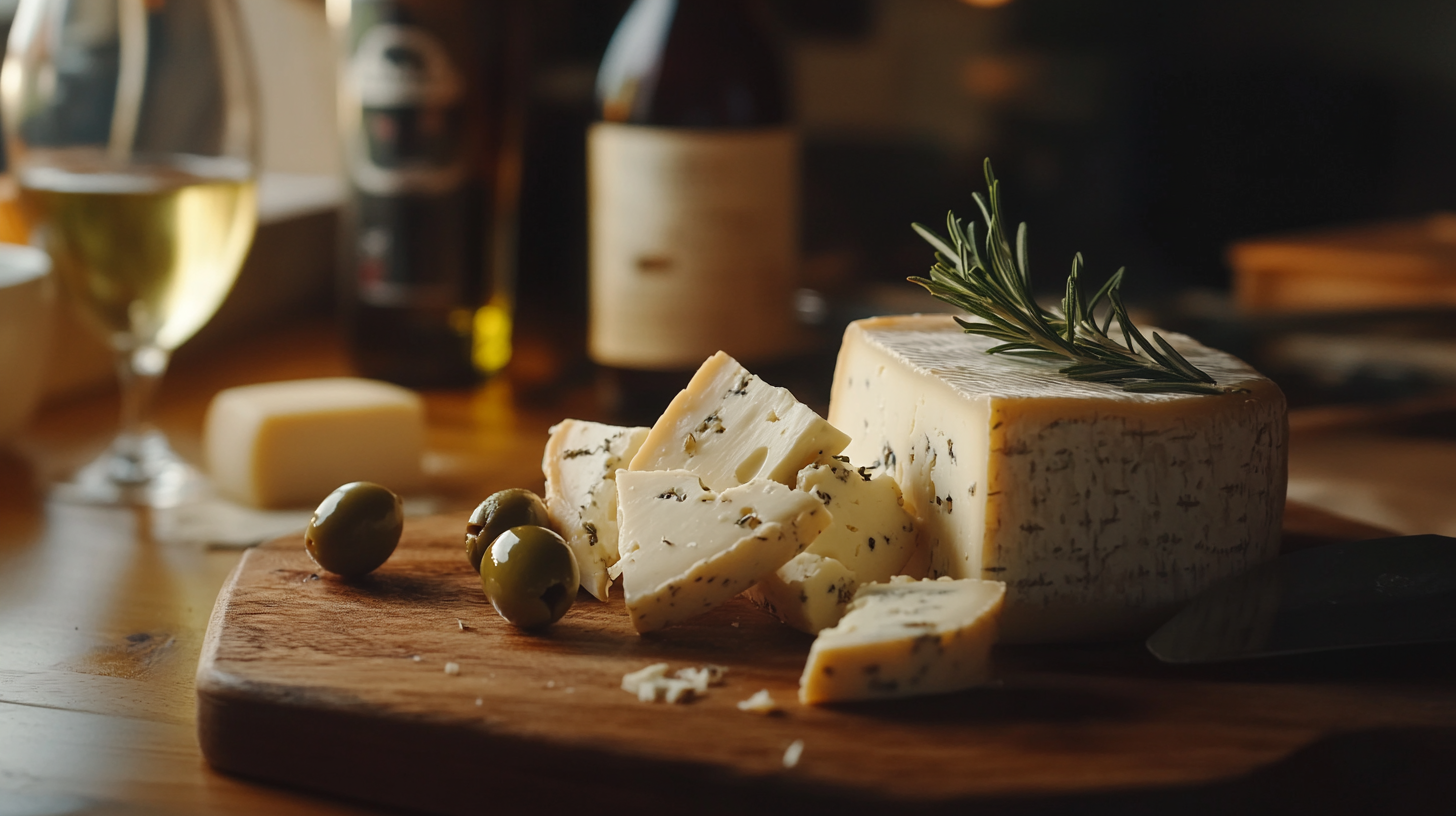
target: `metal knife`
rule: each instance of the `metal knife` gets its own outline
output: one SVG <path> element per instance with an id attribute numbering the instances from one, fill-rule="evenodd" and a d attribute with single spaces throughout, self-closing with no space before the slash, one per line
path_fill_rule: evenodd
<path id="1" fill-rule="evenodd" d="M 1212 585 L 1152 635 L 1145 645 L 1158 659 L 1170 663 L 1202 663 L 1365 647 L 1456 641 L 1456 539 L 1432 534 L 1341 543 L 1294 552 Z"/>

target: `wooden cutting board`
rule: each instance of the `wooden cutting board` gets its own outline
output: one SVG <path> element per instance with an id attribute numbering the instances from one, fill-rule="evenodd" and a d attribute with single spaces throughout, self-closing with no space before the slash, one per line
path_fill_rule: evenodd
<path id="1" fill-rule="evenodd" d="M 1456 747 L 1456 659 L 1448 646 L 1198 669 L 1162 666 L 1136 644 L 1072 647 L 999 647 L 997 685 L 940 697 L 812 709 L 796 703 L 797 681 L 811 640 L 738 599 L 689 624 L 641 637 L 631 629 L 619 596 L 604 605 L 584 594 L 564 619 L 544 634 L 523 634 L 495 615 L 462 553 L 463 517 L 434 517 L 410 522 L 395 556 L 374 575 L 351 583 L 316 571 L 297 538 L 281 539 L 248 552 L 217 599 L 197 675 L 199 739 L 210 764 L 237 775 L 374 803 L 436 813 L 558 812 L 609 813 L 653 807 L 672 812 L 1046 812 L 1050 810 L 1209 813 L 1280 811 L 1292 803 L 1342 812 L 1365 796 L 1385 810 L 1454 794 L 1447 769 Z M 619 687 L 623 674 L 663 660 L 675 669 L 712 663 L 727 666 L 726 683 L 688 705 L 642 703 Z M 744 712 L 734 704 L 765 688 L 784 709 L 773 717 Z M 785 767 L 785 751 L 798 740 L 804 748 L 796 767 Z M 1329 522 L 1305 513 L 1305 527 L 1331 533 Z"/>

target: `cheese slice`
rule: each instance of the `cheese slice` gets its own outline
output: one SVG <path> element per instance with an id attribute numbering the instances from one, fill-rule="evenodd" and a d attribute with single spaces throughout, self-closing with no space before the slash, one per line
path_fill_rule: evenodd
<path id="1" fill-rule="evenodd" d="M 821 456 L 839 453 L 850 439 L 783 389 L 765 383 L 721 351 L 703 363 L 686 388 L 676 396 L 654 426 L 630 465 L 632 471 L 683 469 L 696 473 L 711 490 L 720 491 L 758 479 L 770 479 L 792 486 L 799 470 Z"/>
<path id="2" fill-rule="evenodd" d="M 813 704 L 867 699 L 901 697 L 956 691 L 983 683 L 989 678 L 989 654 L 996 640 L 997 620 L 1006 590 L 1004 583 L 971 579 L 914 580 L 900 577 L 889 583 L 862 584 L 839 625 L 823 630 L 812 645 L 800 683 L 799 698 L 802 703 Z"/>
<path id="3" fill-rule="evenodd" d="M 852 466 L 846 457 L 824 457 L 800 470 L 797 487 L 818 497 L 830 512 L 833 521 L 805 552 L 748 591 L 746 596 L 792 626 L 812 634 L 837 623 L 859 583 L 886 582 L 906 565 L 916 547 L 914 520 L 904 508 L 900 490 L 891 476 Z"/>
<path id="4" fill-rule="evenodd" d="M 545 501 L 553 525 L 575 553 L 580 570 L 582 587 L 600 600 L 606 600 L 611 586 L 608 569 L 618 561 L 618 533 L 616 472 L 627 463 L 640 447 L 648 432 L 647 428 L 614 426 L 573 419 L 568 419 L 551 428 L 542 463 L 546 486 Z"/>
<path id="5" fill-rule="evenodd" d="M 413 391 L 386 383 L 356 378 L 327 378 L 266 383 L 225 389 L 215 396 L 208 409 L 203 432 L 206 464 L 216 489 L 234 500 L 264 508 L 314 506 L 342 483 L 371 480 L 402 494 L 424 487 L 421 461 L 425 434 L 423 402 Z"/>
<path id="6" fill-rule="evenodd" d="M 1070 381 L 1049 362 L 983 353 L 996 342 L 963 333 L 949 316 L 906 316 L 857 321 L 847 329 L 835 373 L 829 419 L 855 436 L 846 452 L 854 461 L 873 463 L 895 477 L 917 522 L 920 547 L 928 548 L 931 575 L 1003 580 L 1009 586 L 1001 632 L 1008 642 L 1087 640 L 1144 635 L 1178 605 L 1211 583 L 1277 555 L 1287 469 L 1286 403 L 1277 386 L 1241 362 L 1179 335 L 1165 335 L 1190 361 L 1239 393 L 1208 395 L 1131 393 L 1110 385 Z"/>
<path id="7" fill-rule="evenodd" d="M 804 550 L 829 522 L 829 515 L 818 498 L 763 478 L 716 494 L 703 486 L 696 475 L 686 471 L 621 471 L 617 473 L 621 559 L 618 563 L 631 622 L 639 632 L 648 632 L 697 616 L 733 597 Z"/>

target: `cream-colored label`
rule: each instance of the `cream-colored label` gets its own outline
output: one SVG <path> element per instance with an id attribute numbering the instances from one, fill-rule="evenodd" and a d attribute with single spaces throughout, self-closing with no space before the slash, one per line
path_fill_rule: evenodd
<path id="1" fill-rule="evenodd" d="M 663 370 L 696 366 L 719 349 L 747 360 L 772 358 L 790 349 L 794 335 L 793 295 L 797 273 L 798 201 L 797 140 L 792 130 L 779 128 L 732 132 L 694 131 L 599 122 L 589 134 L 591 356 L 599 363 L 626 368 Z"/>

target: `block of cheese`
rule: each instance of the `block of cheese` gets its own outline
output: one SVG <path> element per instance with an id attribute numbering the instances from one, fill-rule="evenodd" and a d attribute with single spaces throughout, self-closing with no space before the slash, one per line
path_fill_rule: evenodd
<path id="1" fill-rule="evenodd" d="M 545 480 L 545 502 L 553 524 L 575 553 L 580 570 L 582 587 L 600 600 L 607 600 L 611 582 L 607 570 L 618 561 L 618 533 L 616 471 L 625 467 L 645 439 L 648 429 L 641 427 L 622 427 L 572 419 L 568 419 L 551 428 L 542 463 Z"/>
<path id="2" fill-rule="evenodd" d="M 804 550 L 829 523 L 829 515 L 818 498 L 767 479 L 758 479 L 716 494 L 704 487 L 696 475 L 686 471 L 622 471 L 617 473 L 621 559 L 616 567 L 622 576 L 627 609 L 635 629 L 644 633 L 692 618 L 733 597 Z"/>
<path id="3" fill-rule="evenodd" d="M 837 559 L 805 551 L 796 556 L 777 570 L 766 576 L 744 593 L 746 597 L 790 626 L 811 634 L 836 624 L 843 615 L 859 584 L 855 572 Z"/>
<path id="4" fill-rule="evenodd" d="M 997 622 L 1007 587 L 1001 582 L 970 579 L 919 580 L 900 577 L 888 583 L 862 584 L 839 624 L 821 632 L 812 645 L 800 682 L 799 699 L 806 704 L 933 694 L 961 690 L 988 680 L 990 648 L 997 640 Z"/>
<path id="5" fill-rule="evenodd" d="M 266 383 L 225 389 L 214 397 L 207 412 L 204 430 L 205 460 L 214 485 L 224 495 L 247 504 L 268 508 L 315 505 L 341 484 L 356 481 L 375 481 L 398 493 L 408 493 L 424 486 L 421 464 L 425 432 L 423 401 L 413 391 L 386 383 L 356 378 L 327 378 Z"/>
<path id="6" fill-rule="evenodd" d="M 902 569 L 914 551 L 916 542 L 914 520 L 904 508 L 901 492 L 891 476 L 852 466 L 847 457 L 824 457 L 799 471 L 797 488 L 817 496 L 831 513 L 831 524 L 803 554 L 749 590 L 746 596 L 790 625 L 812 634 L 837 622 L 858 584 L 887 581 Z"/>
<path id="7" fill-rule="evenodd" d="M 721 351 L 703 363 L 686 388 L 676 396 L 654 426 L 629 466 L 634 471 L 680 469 L 692 471 L 712 490 L 721 491 L 762 477 L 792 486 L 799 470 L 821 456 L 837 454 L 849 443 L 849 438 L 783 389 L 765 383 Z"/>
<path id="8" fill-rule="evenodd" d="M 1131 393 L 1111 385 L 1070 381 L 1050 362 L 982 353 L 996 342 L 963 333 L 949 316 L 906 316 L 860 320 L 847 329 L 835 371 L 829 419 L 855 437 L 845 453 L 893 474 L 917 523 L 919 546 L 928 548 L 932 575 L 1002 580 L 1009 586 L 1001 635 L 1007 642 L 1044 642 L 1141 636 L 1208 584 L 1277 555 L 1287 471 L 1287 405 L 1278 388 L 1241 361 L 1176 334 L 1166 336 L 1187 358 L 1223 384 L 1244 390 L 1220 395 Z"/>

